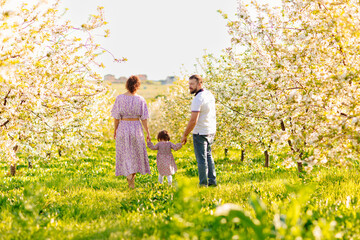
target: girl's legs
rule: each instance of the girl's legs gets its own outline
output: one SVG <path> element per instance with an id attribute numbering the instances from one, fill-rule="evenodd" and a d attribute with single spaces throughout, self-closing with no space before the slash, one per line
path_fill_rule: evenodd
<path id="1" fill-rule="evenodd" d="M 172 183 L 172 175 L 168 175 L 170 176 L 167 176 L 168 184 L 171 185 Z"/>
<path id="2" fill-rule="evenodd" d="M 159 174 L 159 183 L 162 184 L 163 182 L 163 177 L 165 177 Z"/>

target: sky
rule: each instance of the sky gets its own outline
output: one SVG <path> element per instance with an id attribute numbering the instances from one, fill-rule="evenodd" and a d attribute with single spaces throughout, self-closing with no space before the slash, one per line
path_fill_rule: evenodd
<path id="1" fill-rule="evenodd" d="M 102 54 L 100 59 L 106 67 L 98 71 L 101 75 L 112 74 L 117 78 L 121 76 L 129 77 L 131 75 L 146 74 L 150 80 L 161 80 L 173 75 L 192 74 L 198 73 L 193 65 L 197 64 L 197 59 L 201 59 L 205 52 L 220 55 L 222 50 L 230 46 L 230 38 L 227 33 L 226 20 L 216 11 L 220 9 L 234 19 L 238 6 L 237 0 L 61 0 L 61 8 L 68 8 L 65 18 L 71 20 L 73 25 L 78 26 L 85 22 L 91 14 L 96 13 L 97 6 L 103 6 L 105 12 L 106 28 L 110 29 L 110 38 L 98 38 L 99 43 L 118 58 L 127 58 L 128 62 L 116 63 L 110 54 Z"/>

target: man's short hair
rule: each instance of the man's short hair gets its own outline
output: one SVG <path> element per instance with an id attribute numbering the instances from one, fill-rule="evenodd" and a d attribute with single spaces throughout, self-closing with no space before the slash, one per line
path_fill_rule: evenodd
<path id="1" fill-rule="evenodd" d="M 189 81 L 191 79 L 197 80 L 196 81 L 201 84 L 203 83 L 203 78 L 199 75 L 193 75 L 189 77 Z"/>

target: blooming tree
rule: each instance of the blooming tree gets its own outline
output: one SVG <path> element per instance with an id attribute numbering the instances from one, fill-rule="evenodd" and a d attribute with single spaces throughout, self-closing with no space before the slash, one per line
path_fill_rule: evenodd
<path id="1" fill-rule="evenodd" d="M 289 151 L 288 158 L 283 161 L 289 166 L 298 164 L 300 171 L 303 163 L 308 170 L 317 163 L 349 164 L 359 158 L 359 123 L 359 72 L 360 68 L 359 61 L 360 52 L 359 36 L 360 2 L 352 0 L 346 1 L 324 0 L 283 0 L 279 6 L 272 6 L 261 4 L 257 1 L 246 2 L 240 1 L 236 19 L 228 19 L 228 27 L 232 40 L 232 45 L 224 51 L 221 57 L 205 56 L 203 60 L 204 75 L 208 82 L 208 87 L 216 96 L 218 108 L 218 125 L 220 144 L 237 146 L 241 148 L 255 144 L 265 151 Z"/>
<path id="2" fill-rule="evenodd" d="M 276 146 L 282 146 L 285 141 L 292 152 L 288 162 L 307 163 L 309 167 L 318 162 L 326 162 L 330 160 L 337 163 L 345 163 L 349 159 L 358 159 L 358 98 L 359 88 L 357 78 L 359 69 L 358 62 L 359 49 L 358 44 L 358 29 L 359 3 L 355 1 L 340 2 L 334 1 L 283 1 L 281 6 L 274 8 L 253 2 L 249 5 L 241 2 L 237 20 L 228 22 L 229 32 L 232 37 L 233 46 L 227 53 L 227 58 L 231 60 L 229 68 L 233 71 L 238 70 L 238 75 L 231 80 L 227 79 L 222 86 L 227 86 L 230 81 L 235 81 L 240 85 L 239 80 L 247 76 L 249 84 L 243 84 L 240 93 L 256 90 L 256 95 L 247 95 L 245 103 L 241 101 L 240 106 L 244 106 L 253 101 L 257 104 L 256 111 L 265 119 L 268 126 L 267 130 Z M 255 127 L 263 123 L 258 116 Z M 256 12 L 255 17 L 249 9 Z M 248 132 L 254 136 L 254 131 Z"/>
<path id="3" fill-rule="evenodd" d="M 158 98 L 153 102 L 149 103 L 150 113 L 150 124 L 149 124 L 151 133 L 155 135 L 162 130 L 167 130 L 169 133 L 172 139 L 180 141 L 180 138 L 184 131 L 187 125 L 188 121 L 190 117 L 190 106 L 192 97 L 189 92 L 188 87 L 188 80 L 185 78 L 180 78 L 170 87 L 168 93 L 163 97 Z"/>
<path id="4" fill-rule="evenodd" d="M 71 26 L 70 22 L 62 20 L 59 10 L 59 1 L 49 4 L 40 1 L 34 4 L 25 4 L 1 13 L 0 18 L 0 151 L 0 157 L 14 167 L 19 160 L 15 152 L 20 151 L 28 156 L 49 157 L 54 153 L 62 154 L 72 148 L 75 157 L 83 152 L 89 145 L 96 144 L 101 136 L 103 123 L 107 119 L 109 111 L 107 101 L 110 97 L 110 89 L 101 82 L 101 77 L 93 70 L 95 66 L 104 66 L 96 60 L 100 53 L 105 52 L 95 40 L 93 36 L 94 32 L 102 28 L 105 24 L 102 8 L 98 8 L 98 13 L 91 16 L 87 23 L 78 28 Z M 6 1 L 0 1 L 0 9 L 9 9 Z M 105 29 L 104 36 L 108 36 L 109 32 Z"/>
<path id="5" fill-rule="evenodd" d="M 325 162 L 329 160 L 339 163 L 345 163 L 349 159 L 358 159 L 357 119 L 358 112 L 358 83 L 357 78 L 359 69 L 358 62 L 358 31 L 355 26 L 358 26 L 359 3 L 354 1 L 341 2 L 333 1 L 283 1 L 281 7 L 271 12 L 264 7 L 255 5 L 259 13 L 266 13 L 266 19 L 259 17 L 255 24 L 259 41 L 253 38 L 247 42 L 263 48 L 252 48 L 261 53 L 266 53 L 267 58 L 265 68 L 269 73 L 270 79 L 264 84 L 273 86 L 274 90 L 282 92 L 281 97 L 284 104 L 279 105 L 278 119 L 282 124 L 282 132 L 286 134 L 292 150 L 296 155 L 292 157 L 297 161 L 306 161 L 310 166 L 318 161 Z M 242 38 L 240 32 L 234 30 L 234 40 Z M 249 21 L 249 16 L 245 12 L 242 16 L 243 21 Z"/>

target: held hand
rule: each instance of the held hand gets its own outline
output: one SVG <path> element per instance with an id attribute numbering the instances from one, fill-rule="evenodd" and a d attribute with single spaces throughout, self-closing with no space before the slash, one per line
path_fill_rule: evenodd
<path id="1" fill-rule="evenodd" d="M 181 144 L 184 145 L 185 145 L 187 141 L 187 137 L 185 136 L 183 136 L 181 140 Z"/>
<path id="2" fill-rule="evenodd" d="M 148 134 L 146 138 L 148 143 L 149 142 L 151 141 L 151 138 Z"/>
<path id="3" fill-rule="evenodd" d="M 116 131 L 114 131 L 114 139 L 116 139 Z"/>

